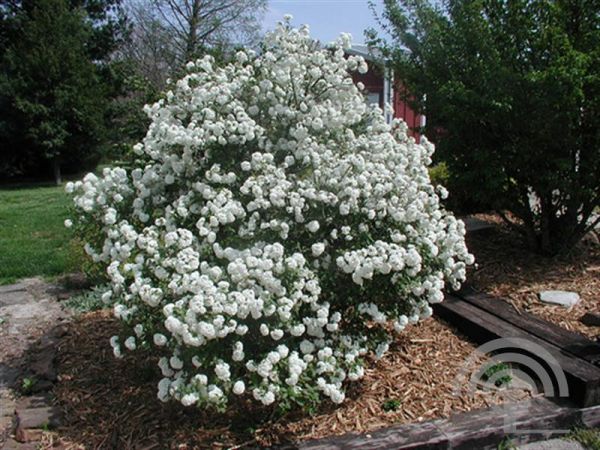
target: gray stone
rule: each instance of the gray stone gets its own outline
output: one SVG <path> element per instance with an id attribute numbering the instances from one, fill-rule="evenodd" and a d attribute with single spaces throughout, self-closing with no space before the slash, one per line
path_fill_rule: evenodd
<path id="1" fill-rule="evenodd" d="M 19 369 L 9 366 L 4 363 L 0 363 L 0 387 L 7 387 L 12 386 L 15 382 L 19 375 Z"/>
<path id="2" fill-rule="evenodd" d="M 12 430 L 13 424 L 14 412 L 16 404 L 14 397 L 10 390 L 6 389 L 0 388 L 0 437 L 8 430 Z"/>
<path id="3" fill-rule="evenodd" d="M 57 373 L 56 368 L 54 363 L 55 357 L 55 352 L 51 350 L 46 350 L 48 351 L 38 353 L 33 361 L 30 363 L 29 368 L 34 372 L 35 376 L 39 379 L 45 379 L 51 381 L 56 381 L 57 377 Z"/>
<path id="4" fill-rule="evenodd" d="M 55 326 L 71 315 L 57 300 L 57 295 L 68 292 L 64 287 L 49 283 L 39 278 L 30 278 L 13 285 L 0 287 L 1 344 L 6 352 L 5 359 L 0 364 L 0 442 L 9 433 L 13 433 L 12 441 L 6 442 L 4 448 L 22 449 L 36 448 L 38 444 L 22 444 L 40 439 L 45 426 L 54 427 L 59 425 L 59 410 L 51 407 L 50 394 L 44 392 L 51 390 L 57 375 L 54 361 L 58 340 L 68 332 L 64 325 Z M 19 389 L 19 378 L 26 376 L 36 380 L 30 392 L 43 392 L 38 396 L 15 400 L 12 389 Z M 37 344 L 38 336 L 43 336 Z"/>
<path id="5" fill-rule="evenodd" d="M 52 396 L 49 394 L 43 394 L 45 395 L 40 395 L 24 396 L 17 399 L 15 408 L 18 410 L 22 410 L 34 408 L 47 407 L 52 404 Z M 15 407 L 12 411 L 14 412 Z"/>
<path id="6" fill-rule="evenodd" d="M 37 299 L 30 294 L 26 294 L 28 299 L 22 303 L 11 304 L 3 306 L 0 303 L 0 316 L 4 318 L 5 322 L 3 326 L 6 331 L 7 329 L 9 335 L 17 336 L 24 333 L 28 334 L 27 330 L 33 326 L 39 327 L 43 323 L 47 323 L 54 322 L 60 318 L 66 316 L 67 312 L 63 310 L 59 303 L 52 299 L 47 298 Z M 0 295 L 0 298 L 5 297 Z"/>
<path id="7" fill-rule="evenodd" d="M 570 307 L 576 304 L 580 301 L 580 297 L 577 293 L 573 292 L 556 290 L 549 290 L 540 292 L 539 297 L 542 302 L 560 305 L 566 307 Z"/>
<path id="8" fill-rule="evenodd" d="M 38 444 L 33 442 L 24 443 L 18 442 L 12 438 L 7 440 L 2 448 L 2 450 L 35 450 L 38 448 Z"/>
<path id="9" fill-rule="evenodd" d="M 25 409 L 17 412 L 19 419 L 20 428 L 27 430 L 28 429 L 38 429 L 48 427 L 52 428 L 60 425 L 60 412 L 57 408 L 45 406 L 47 407 L 41 407 Z"/>
<path id="10" fill-rule="evenodd" d="M 15 305 L 26 303 L 31 300 L 31 295 L 27 292 L 23 290 L 18 290 L 14 291 L 5 292 L 0 294 L 0 307 L 4 306 Z"/>
<path id="11" fill-rule="evenodd" d="M 15 409 L 15 405 L 16 405 L 14 396 L 10 390 L 6 389 L 0 389 L 0 416 L 4 417 L 8 416 L 12 417 Z"/>
<path id="12" fill-rule="evenodd" d="M 43 317 L 45 309 L 42 302 L 29 301 L 22 303 L 9 305 L 3 308 L 2 309 L 5 315 L 7 315 L 17 320 L 22 319 L 33 319 L 39 317 Z"/>
<path id="13" fill-rule="evenodd" d="M 542 441 L 531 443 L 524 445 L 518 447 L 518 450 L 585 450 L 585 447 L 577 441 L 566 440 L 556 439 L 549 439 L 551 440 Z"/>
<path id="14" fill-rule="evenodd" d="M 0 295 L 5 295 L 3 294 L 13 292 L 20 291 L 25 291 L 27 287 L 24 283 L 19 283 L 15 284 L 12 284 L 8 285 L 0 286 Z"/>

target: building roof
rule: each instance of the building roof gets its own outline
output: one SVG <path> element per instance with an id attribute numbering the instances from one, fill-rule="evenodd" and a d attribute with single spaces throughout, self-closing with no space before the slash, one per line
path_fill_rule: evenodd
<path id="1" fill-rule="evenodd" d="M 379 49 L 373 48 L 363 44 L 352 44 L 351 48 L 345 50 L 347 54 L 355 55 L 360 56 L 369 61 L 382 62 L 384 58 L 382 53 Z"/>

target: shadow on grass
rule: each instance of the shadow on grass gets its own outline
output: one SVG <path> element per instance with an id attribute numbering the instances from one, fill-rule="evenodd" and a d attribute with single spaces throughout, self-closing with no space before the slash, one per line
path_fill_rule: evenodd
<path id="1" fill-rule="evenodd" d="M 9 182 L 0 182 L 0 190 L 8 191 L 25 190 L 32 190 L 46 188 L 59 187 L 62 185 L 58 185 L 53 181 L 49 180 L 47 181 L 31 181 Z"/>

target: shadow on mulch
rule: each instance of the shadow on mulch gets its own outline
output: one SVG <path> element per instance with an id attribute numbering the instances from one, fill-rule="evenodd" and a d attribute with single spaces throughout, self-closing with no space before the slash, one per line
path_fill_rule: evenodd
<path id="1" fill-rule="evenodd" d="M 256 402 L 233 404 L 224 415 L 183 407 L 176 402 L 162 403 L 156 398 L 157 384 L 161 377 L 155 359 L 139 352 L 129 353 L 123 360 L 114 358 L 108 339 L 119 331 L 120 324 L 105 311 L 81 316 L 71 323 L 69 331 L 59 344 L 57 360 L 59 380 L 54 389 L 57 404 L 63 411 L 63 425 L 57 432 L 56 439 L 68 448 L 147 449 L 190 448 L 255 448 L 350 432 L 364 432 L 398 423 L 416 422 L 447 416 L 451 413 L 489 406 L 496 400 L 484 394 L 470 398 L 457 398 L 454 393 L 454 377 L 474 347 L 445 324 L 432 319 L 414 327 L 410 335 L 401 336 L 385 358 L 369 367 L 363 380 L 347 387 L 347 401 L 339 407 L 327 402 L 315 416 L 299 412 L 275 419 L 270 409 L 257 407 Z M 397 411 L 385 412 L 381 406 L 389 399 L 397 399 L 401 406 Z"/>
<path id="2" fill-rule="evenodd" d="M 229 446 L 250 439 L 244 429 L 244 411 L 239 410 L 225 417 L 189 408 L 184 409 L 173 403 L 164 404 L 156 398 L 156 386 L 161 377 L 155 359 L 140 352 L 128 354 L 122 359 L 115 359 L 106 339 L 120 331 L 120 325 L 105 312 L 86 314 L 71 324 L 69 335 L 62 342 L 58 352 L 59 380 L 54 392 L 64 414 L 64 425 L 59 432 L 62 440 L 92 448 L 170 448 L 172 442 L 194 446 L 217 439 Z M 239 424 L 235 433 L 230 431 L 230 423 Z M 209 424 L 209 432 L 195 433 Z"/>
<path id="3" fill-rule="evenodd" d="M 56 399 L 64 414 L 64 425 L 59 431 L 60 439 L 66 444 L 84 444 L 86 448 L 106 448 L 119 449 L 142 448 L 147 449 L 186 448 L 253 447 L 291 442 L 293 435 L 272 436 L 270 428 L 273 424 L 273 411 L 268 408 L 259 408 L 254 404 L 241 402 L 229 408 L 225 414 L 181 407 L 177 402 L 161 403 L 156 396 L 158 381 L 162 378 L 157 363 L 157 358 L 139 351 L 127 354 L 123 359 L 116 359 L 108 342 L 109 337 L 120 332 L 120 324 L 105 311 L 85 315 L 72 323 L 68 336 L 62 341 L 58 351 L 59 382 L 54 389 Z M 298 413 L 286 417 L 285 421 L 301 419 L 305 414 Z M 321 412 L 332 410 L 334 406 L 330 405 Z"/>
<path id="4" fill-rule="evenodd" d="M 567 254 L 551 257 L 537 254 L 528 249 L 521 236 L 502 224 L 498 217 L 488 215 L 487 219 L 495 221 L 497 225 L 495 228 L 467 235 L 468 248 L 475 256 L 478 267 L 469 271 L 468 282 L 476 289 L 505 298 L 516 306 L 572 331 L 576 331 L 592 339 L 600 334 L 600 328 L 586 326 L 578 320 L 587 312 L 600 311 L 600 245 L 592 242 L 582 242 Z M 538 294 L 544 290 L 564 290 L 577 292 L 582 300 L 572 308 L 545 304 L 539 301 Z"/>

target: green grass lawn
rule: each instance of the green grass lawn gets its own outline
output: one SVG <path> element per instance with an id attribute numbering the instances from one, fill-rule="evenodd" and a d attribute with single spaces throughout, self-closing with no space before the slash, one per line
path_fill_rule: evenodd
<path id="1" fill-rule="evenodd" d="M 71 231 L 64 227 L 64 221 L 68 216 L 68 210 L 71 200 L 65 193 L 63 187 L 28 187 L 20 188 L 0 189 L 0 285 L 11 283 L 20 278 L 32 276 L 53 276 L 68 272 L 74 271 L 77 263 L 72 250 Z"/>

